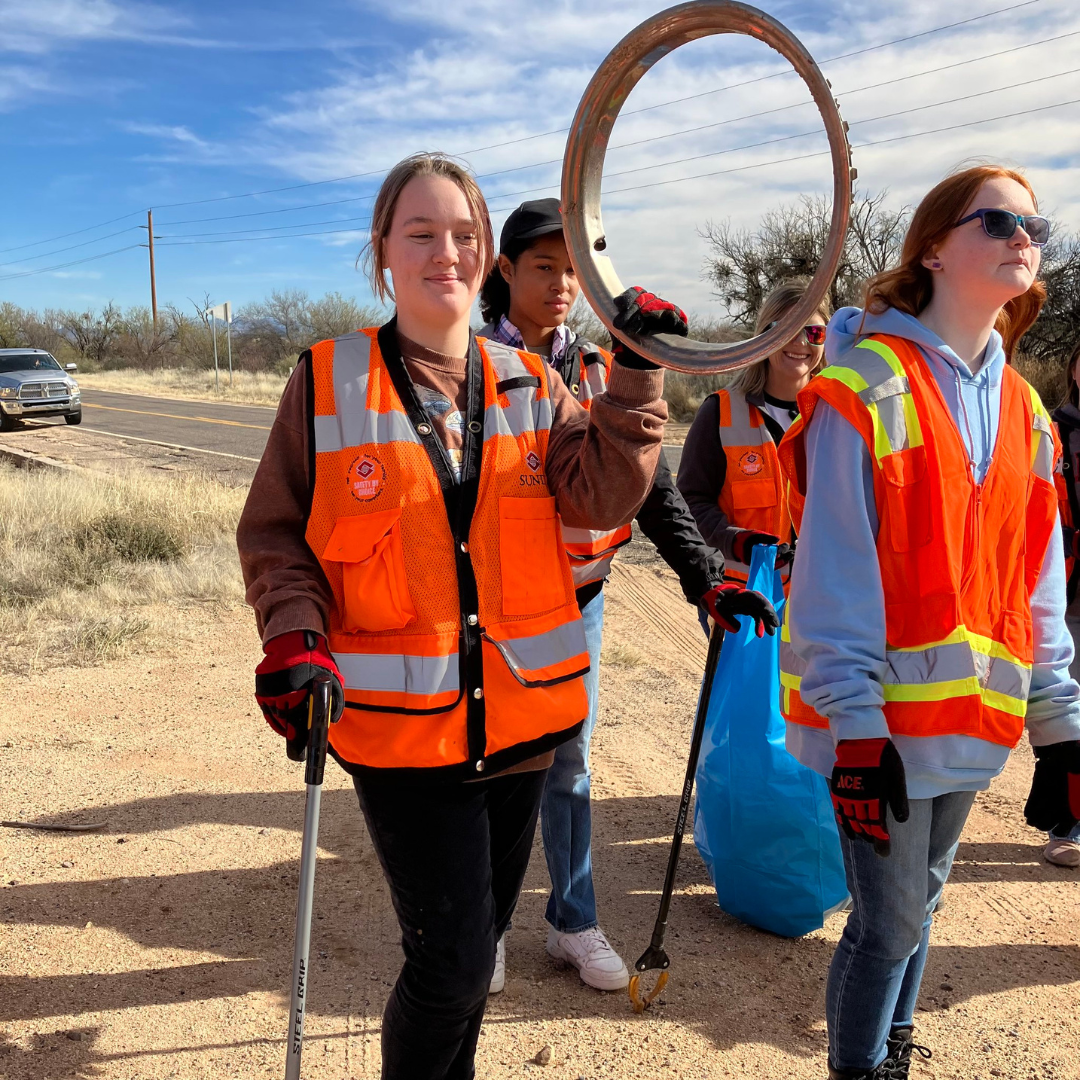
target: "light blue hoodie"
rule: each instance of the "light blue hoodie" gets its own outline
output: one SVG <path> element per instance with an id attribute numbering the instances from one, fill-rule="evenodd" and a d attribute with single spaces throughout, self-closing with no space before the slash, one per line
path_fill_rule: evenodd
<path id="1" fill-rule="evenodd" d="M 890 736 L 883 713 L 882 679 L 886 670 L 884 598 L 876 550 L 877 518 L 870 453 L 860 434 L 836 411 L 821 401 L 807 430 L 807 498 L 790 593 L 790 629 L 793 649 L 808 665 L 800 687 L 804 701 L 829 720 L 829 732 L 794 724 L 787 725 L 787 748 L 803 764 L 828 777 L 833 769 L 836 740 Z M 936 379 L 981 481 L 990 466 L 999 423 L 1002 374 L 1006 363 L 1000 336 L 994 331 L 976 373 L 918 319 L 893 309 L 876 316 L 850 307 L 839 310 L 829 323 L 826 350 L 829 363 L 840 363 L 858 341 L 857 331 L 900 336 L 918 345 Z M 1080 737 L 1080 686 L 1068 675 L 1075 648 L 1064 620 L 1067 593 L 1060 523 L 1056 523 L 1031 602 L 1034 631 L 1034 661 L 1026 724 L 1032 745 L 1043 745 Z M 930 798 L 953 791 L 983 789 L 1002 770 L 1009 752 L 1005 747 L 969 736 L 911 737 L 891 736 L 904 761 L 910 798 Z"/>

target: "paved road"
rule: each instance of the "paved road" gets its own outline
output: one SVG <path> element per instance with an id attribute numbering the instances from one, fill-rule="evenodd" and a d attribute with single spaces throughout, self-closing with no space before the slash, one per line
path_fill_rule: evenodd
<path id="1" fill-rule="evenodd" d="M 258 460 L 265 446 L 275 411 L 271 408 L 160 398 L 82 388 L 84 417 L 82 427 L 89 430 Z M 669 466 L 677 473 L 682 451 L 681 445 L 665 445 Z"/>
<path id="2" fill-rule="evenodd" d="M 90 430 L 259 460 L 265 446 L 275 413 L 271 408 L 150 397 L 82 388 L 83 427 Z"/>

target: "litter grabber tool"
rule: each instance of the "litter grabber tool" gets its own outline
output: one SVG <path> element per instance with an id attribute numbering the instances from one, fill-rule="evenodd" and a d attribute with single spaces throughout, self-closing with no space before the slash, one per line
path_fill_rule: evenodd
<path id="1" fill-rule="evenodd" d="M 308 994 L 310 988 L 309 953 L 321 797 L 332 703 L 332 683 L 330 675 L 317 675 L 313 681 L 308 703 L 308 734 L 305 776 L 306 798 L 297 907 L 285 1078 L 289 1080 L 300 1080 L 304 1024 Z"/>
<path id="2" fill-rule="evenodd" d="M 634 965 L 635 973 L 630 979 L 628 991 L 635 1012 L 642 1013 L 660 994 L 669 980 L 670 960 L 664 946 L 669 912 L 684 832 L 692 795 L 697 765 L 703 739 L 713 681 L 723 642 L 725 630 L 715 622 L 711 633 L 703 680 L 695 719 L 681 800 L 676 820 L 660 904 L 650 944 Z M 648 992 L 642 986 L 642 977 L 649 971 L 660 971 L 655 984 Z"/>

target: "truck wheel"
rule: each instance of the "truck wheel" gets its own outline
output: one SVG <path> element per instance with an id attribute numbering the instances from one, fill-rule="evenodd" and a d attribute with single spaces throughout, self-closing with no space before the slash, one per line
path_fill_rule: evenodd
<path id="1" fill-rule="evenodd" d="M 69 425 L 77 425 L 81 423 L 82 419 L 82 412 L 81 409 L 79 411 L 65 415 L 65 422 Z"/>
<path id="2" fill-rule="evenodd" d="M 18 423 L 17 418 L 7 413 L 0 409 L 0 432 L 9 432 L 15 429 Z"/>

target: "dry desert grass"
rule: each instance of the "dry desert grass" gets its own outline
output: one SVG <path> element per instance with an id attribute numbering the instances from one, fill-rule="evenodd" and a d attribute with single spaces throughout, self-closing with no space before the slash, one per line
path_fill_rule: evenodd
<path id="1" fill-rule="evenodd" d="M 231 385 L 227 371 L 220 372 L 219 385 L 215 390 L 213 370 L 186 368 L 165 368 L 156 370 L 122 369 L 80 373 L 76 376 L 81 385 L 91 389 L 200 400 L 208 400 L 276 407 L 288 376 L 272 372 L 234 371 Z"/>
<path id="2" fill-rule="evenodd" d="M 94 663 L 126 652 L 135 642 L 165 635 L 183 607 L 242 602 L 243 591 L 233 535 L 246 492 L 198 474 L 164 478 L 134 474 L 119 476 L 86 472 L 23 471 L 0 465 L 0 645 L 0 669 L 23 672 L 57 663 Z"/>

